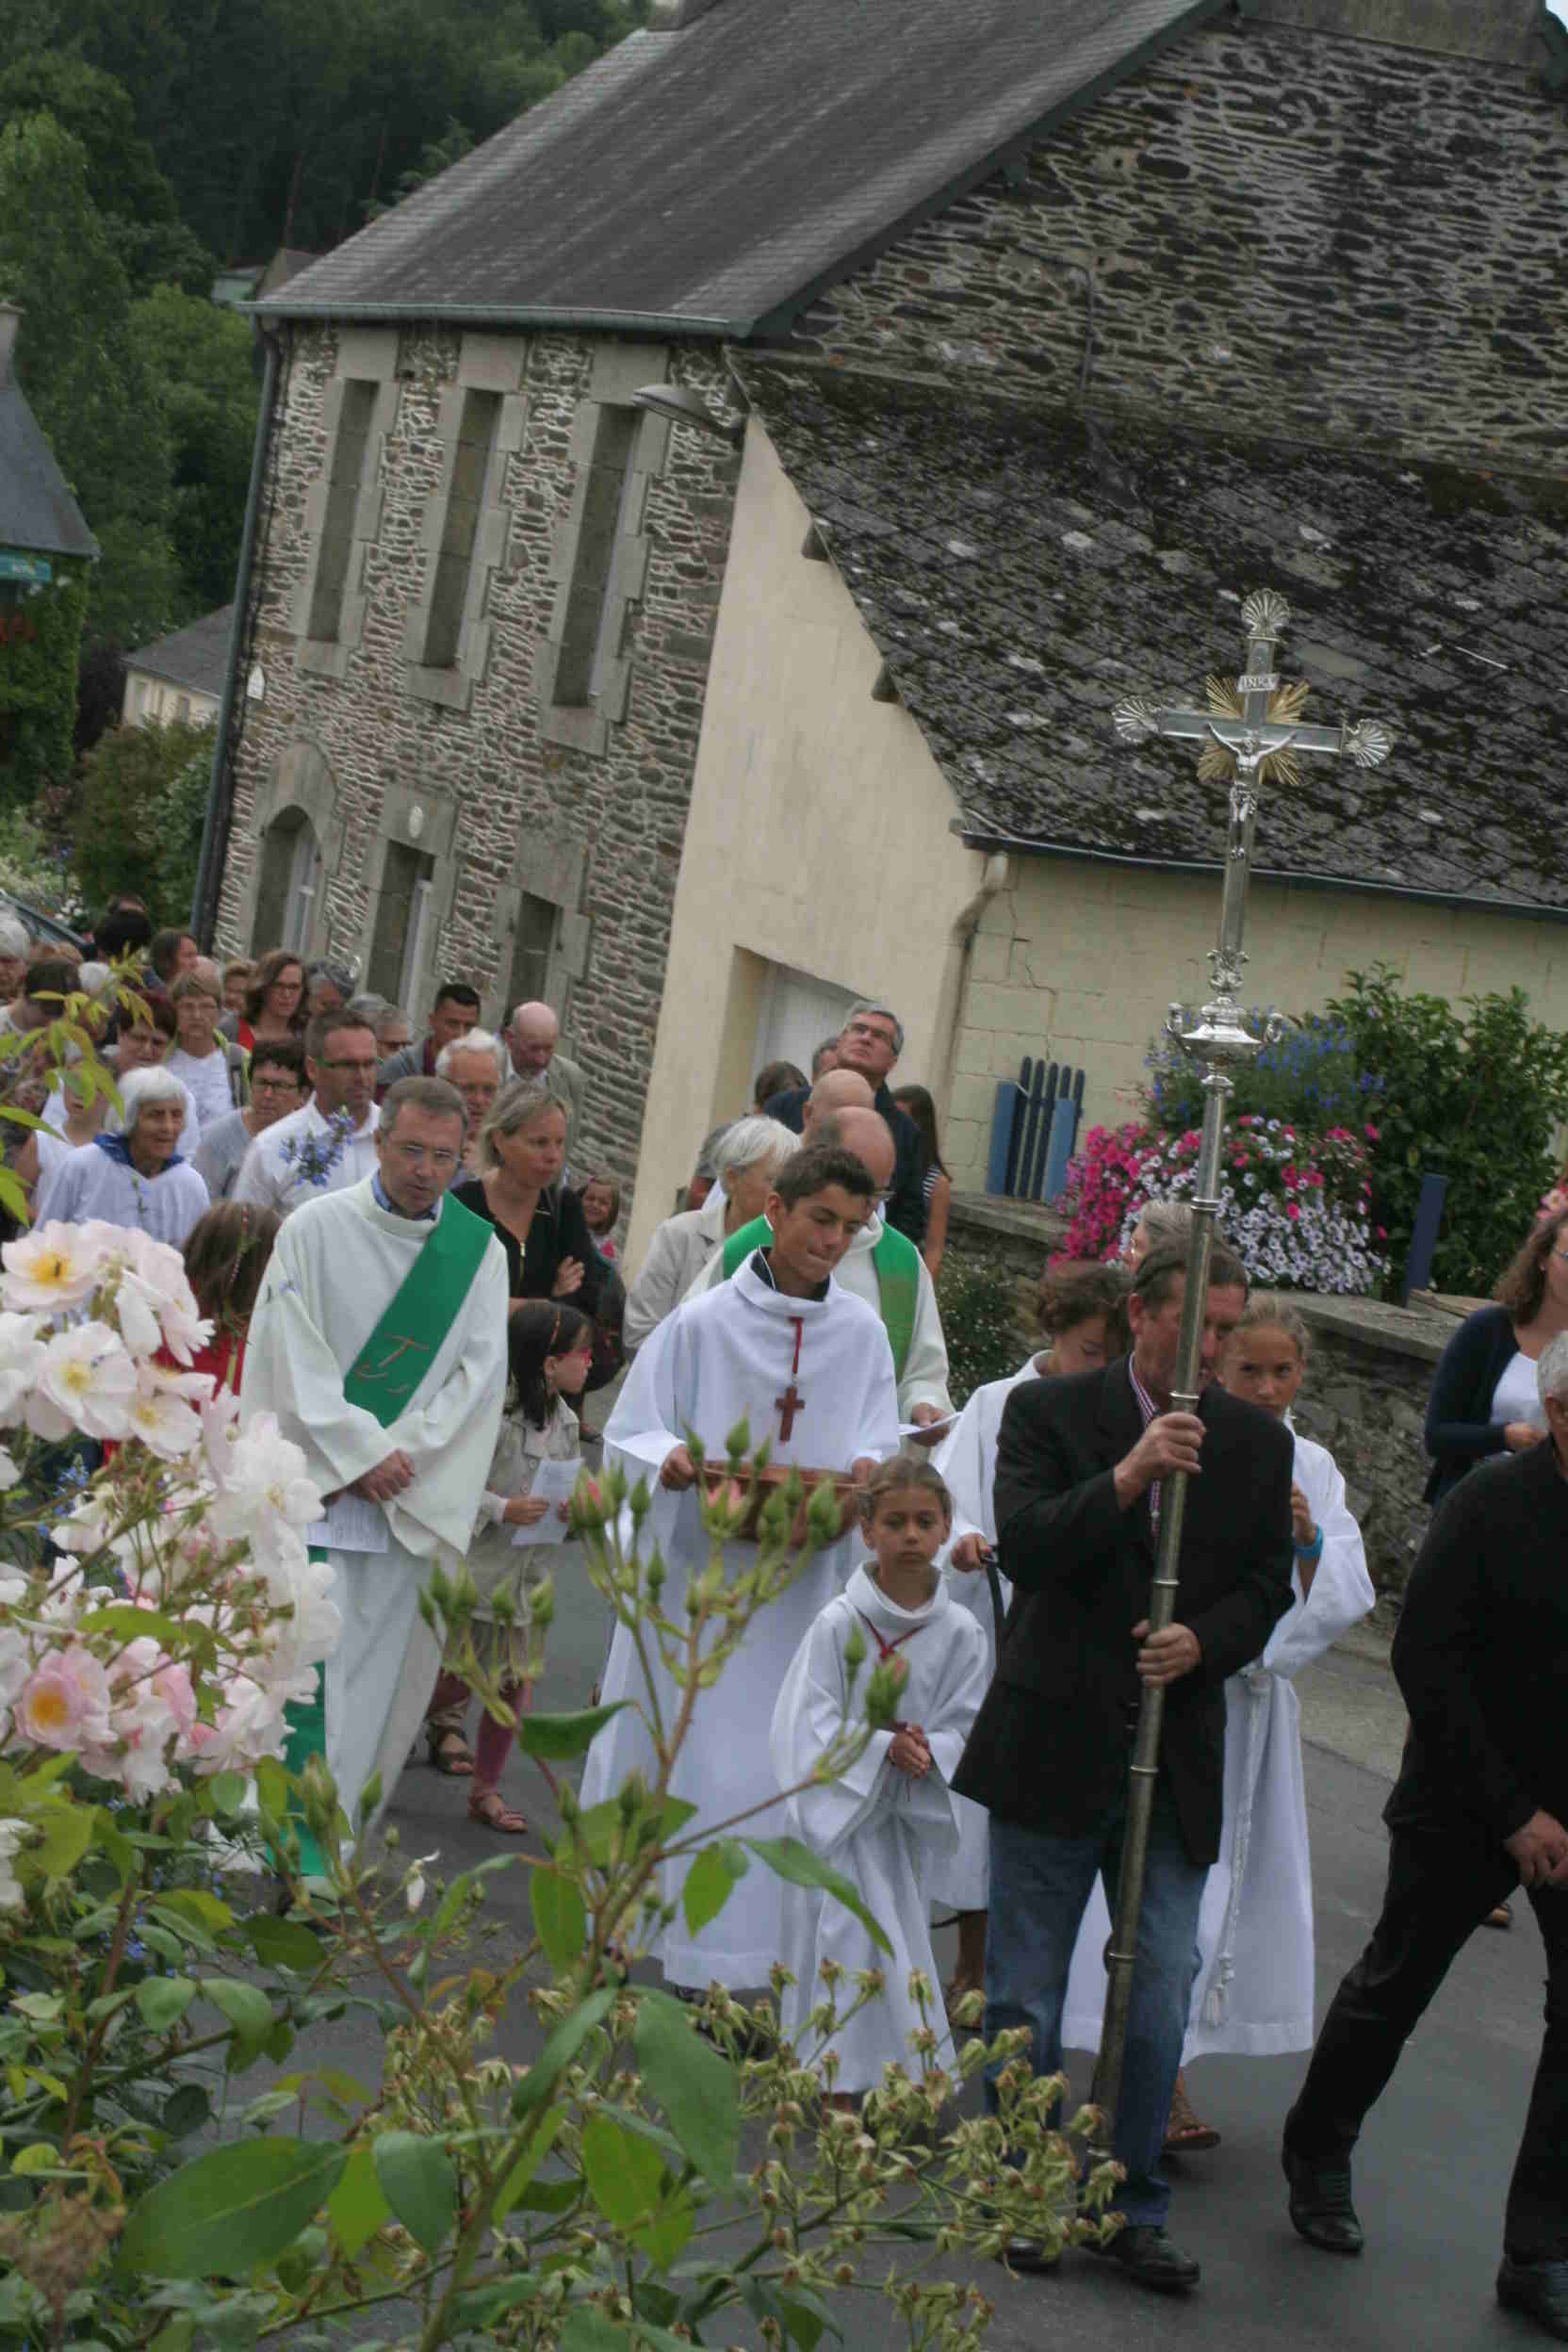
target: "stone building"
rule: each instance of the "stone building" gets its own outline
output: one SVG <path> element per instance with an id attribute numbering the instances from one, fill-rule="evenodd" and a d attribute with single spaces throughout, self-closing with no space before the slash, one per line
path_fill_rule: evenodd
<path id="1" fill-rule="evenodd" d="M 855 992 L 890 996 L 908 1028 L 903 1073 L 933 1085 L 957 1183 L 980 1180 L 994 1084 L 1028 1051 L 1085 1065 L 1092 1117 L 1117 1112 L 1168 998 L 1197 987 L 1213 927 L 1220 805 L 1179 748 L 1121 749 L 1108 714 L 1128 692 L 1184 701 L 1239 662 L 1239 594 L 1270 584 L 1297 612 L 1282 667 L 1311 683 L 1315 716 L 1381 715 L 1399 740 L 1385 770 L 1317 773 L 1263 818 L 1252 948 L 1260 995 L 1304 1011 L 1376 955 L 1444 994 L 1519 980 L 1547 1017 L 1568 1021 L 1568 890 L 1555 792 L 1565 725 L 1548 673 L 1568 617 L 1563 404 L 1567 41 L 1539 0 L 1134 0 L 1112 14 L 1086 0 L 678 0 L 662 20 L 262 305 L 285 350 L 253 592 L 239 623 L 248 675 L 221 914 L 226 941 L 261 946 L 307 893 L 310 951 L 357 956 L 369 984 L 422 1006 L 438 971 L 472 972 L 495 1012 L 521 992 L 549 994 L 590 1076 L 589 1151 L 638 1178 L 632 1256 L 715 1117 L 740 1106 L 761 1059 L 807 1049 Z"/>

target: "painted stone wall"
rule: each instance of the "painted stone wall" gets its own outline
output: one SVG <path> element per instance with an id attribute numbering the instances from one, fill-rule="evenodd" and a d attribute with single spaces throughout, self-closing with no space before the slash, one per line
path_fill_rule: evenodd
<path id="1" fill-rule="evenodd" d="M 855 366 L 958 374 L 1030 399 L 1070 400 L 1087 382 L 1087 406 L 1149 403 L 1190 420 L 1438 458 L 1488 451 L 1507 466 L 1560 468 L 1568 444 L 1560 390 L 1568 371 L 1568 312 L 1560 297 L 1568 248 L 1568 111 L 1525 69 L 1281 26 L 1224 21 L 1187 39 L 1048 138 L 1010 186 L 1001 176 L 918 229 L 802 316 L 793 345 Z"/>
<path id="2" fill-rule="evenodd" d="M 257 562 L 252 662 L 265 673 L 265 699 L 246 702 L 220 923 L 221 949 L 251 951 L 260 830 L 286 808 L 303 806 L 322 841 L 324 872 L 306 952 L 368 956 L 387 834 L 434 853 L 435 939 L 412 1011 L 422 1014 L 439 975 L 473 979 L 493 1020 L 503 1012 L 520 891 L 558 902 L 563 909 L 550 992 L 589 1084 L 580 1158 L 629 1180 L 635 1162 L 739 460 L 722 438 L 644 417 L 636 464 L 649 474 L 617 665 L 624 713 L 598 729 L 552 727 L 535 686 L 535 667 L 553 625 L 590 402 L 667 375 L 723 408 L 728 382 L 711 352 L 552 335 L 476 338 L 447 331 L 355 331 L 349 354 L 328 326 L 291 331 Z M 453 382 L 473 380 L 508 392 L 499 469 L 488 494 L 491 566 L 471 689 L 447 702 L 415 692 L 407 634 L 434 561 L 431 517 L 439 511 Z M 384 378 L 383 433 L 356 522 L 355 637 L 333 677 L 297 658 L 323 482 L 330 456 L 333 381 L 351 372 Z"/>

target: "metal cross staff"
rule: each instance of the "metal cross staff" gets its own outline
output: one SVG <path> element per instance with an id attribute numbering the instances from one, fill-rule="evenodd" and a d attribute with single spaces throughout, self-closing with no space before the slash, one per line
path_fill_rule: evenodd
<path id="1" fill-rule="evenodd" d="M 1120 737 L 1136 743 L 1156 736 L 1203 742 L 1226 766 L 1234 762 L 1217 947 L 1209 953 L 1212 996 L 1197 1012 L 1172 1003 L 1166 1031 L 1201 1072 L 1205 1107 L 1193 1200 L 1194 1210 L 1171 1408 L 1194 1413 L 1199 1408 L 1200 1350 L 1218 1198 L 1220 1157 L 1233 1070 L 1244 1067 L 1282 1028 L 1271 1019 L 1255 1031 L 1240 1004 L 1245 923 L 1261 773 L 1271 763 L 1292 776 L 1291 755 L 1304 752 L 1348 758 L 1364 768 L 1378 765 L 1388 756 L 1393 738 L 1380 723 L 1369 720 L 1331 727 L 1303 725 L 1298 717 L 1306 689 L 1281 686 L 1274 655 L 1290 615 L 1283 598 L 1265 590 L 1250 596 L 1241 609 L 1247 642 L 1246 666 L 1233 696 L 1220 681 L 1211 680 L 1209 710 L 1158 708 L 1134 697 L 1119 703 L 1112 715 Z M 1112 1936 L 1107 1952 L 1108 1985 L 1094 2097 L 1112 2132 L 1119 2105 L 1164 1707 L 1163 1687 L 1144 1687 L 1130 1773 L 1127 1825 Z M 1174 1621 L 1186 1478 L 1179 1472 L 1162 1479 L 1159 1536 L 1149 1613 L 1152 1632 Z"/>

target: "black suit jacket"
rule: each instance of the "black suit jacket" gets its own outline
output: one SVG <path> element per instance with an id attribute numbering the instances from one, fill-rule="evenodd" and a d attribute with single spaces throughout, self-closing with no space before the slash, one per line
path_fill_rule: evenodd
<path id="1" fill-rule="evenodd" d="M 924 1237 L 927 1220 L 923 1189 L 924 1172 L 923 1149 L 918 1128 L 882 1083 L 875 1091 L 874 1105 L 888 1124 L 894 1137 L 896 1155 L 892 1190 L 885 1210 L 886 1219 L 918 1247 Z M 763 1106 L 765 1114 L 779 1120 L 797 1134 L 802 1132 L 803 1112 L 810 1088 L 788 1090 L 772 1098 Z"/>
<path id="2" fill-rule="evenodd" d="M 1125 1359 L 1098 1373 L 1021 1383 L 1007 1399 L 999 1436 L 994 1507 L 1002 1565 L 1016 1588 L 995 1674 L 953 1785 L 1006 1820 L 1062 1835 L 1085 1835 L 1102 1822 L 1125 1787 L 1129 1762 L 1128 1712 L 1140 1696 L 1131 1628 L 1147 1615 L 1156 1553 L 1147 1494 L 1123 1512 L 1115 1496 L 1113 1469 L 1139 1440 L 1142 1425 Z M 1293 1438 L 1279 1420 L 1211 1385 L 1200 1399 L 1202 1471 L 1187 1482 L 1175 1615 L 1201 1643 L 1201 1665 L 1167 1690 L 1160 1761 L 1193 1862 L 1211 1863 L 1218 1853 L 1222 1810 L 1226 1678 L 1257 1658 L 1291 1598 Z"/>
<path id="3" fill-rule="evenodd" d="M 1529 1450 L 1475 1469 L 1456 1486 L 1437 1511 L 1409 1581 L 1391 1659 L 1412 1722 L 1399 1777 L 1384 1812 L 1390 1825 L 1434 1826 L 1496 1846 L 1521 1827 L 1539 1807 L 1568 1820 L 1568 1489 L 1549 1438 Z"/>

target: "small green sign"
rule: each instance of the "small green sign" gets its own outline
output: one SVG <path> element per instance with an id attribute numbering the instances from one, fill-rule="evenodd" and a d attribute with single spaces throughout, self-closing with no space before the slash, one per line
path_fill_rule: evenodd
<path id="1" fill-rule="evenodd" d="M 43 557 L 14 551 L 0 549 L 0 580 L 21 580 L 43 584 L 52 583 L 51 563 Z"/>

